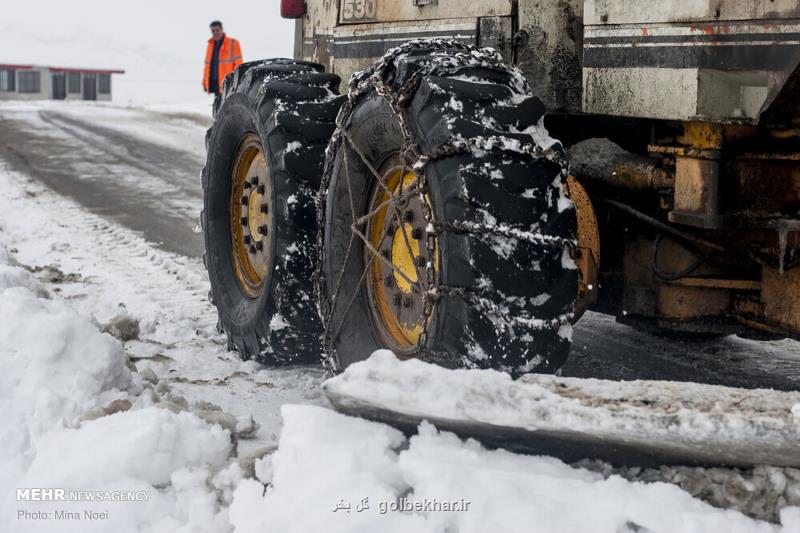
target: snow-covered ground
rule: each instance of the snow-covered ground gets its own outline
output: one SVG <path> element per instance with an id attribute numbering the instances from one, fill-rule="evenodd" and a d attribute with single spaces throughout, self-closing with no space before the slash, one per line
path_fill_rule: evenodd
<path id="1" fill-rule="evenodd" d="M 287 406 L 283 408 L 284 426 L 279 449 L 260 470 L 271 476 L 271 484 L 265 492 L 259 482 L 244 479 L 236 489 L 229 517 L 237 531 L 328 532 L 484 532 L 488 531 L 517 532 L 758 532 L 779 531 L 779 527 L 747 518 L 736 512 L 713 508 L 671 484 L 631 482 L 617 475 L 606 477 L 600 473 L 570 466 L 550 457 L 517 455 L 503 450 L 486 450 L 474 441 L 463 441 L 424 422 L 410 439 L 388 426 L 345 416 L 317 406 Z M 785 532 L 800 530 L 800 508 L 786 508 L 782 515 Z"/>
<path id="2" fill-rule="evenodd" d="M 271 370 L 240 361 L 216 332 L 216 313 L 207 300 L 208 282 L 201 260 L 161 251 L 138 234 L 91 213 L 29 177 L 7 169 L 0 160 L 0 371 L 0 447 L 0 532 L 21 530 L 96 531 L 177 531 L 183 523 L 188 531 L 228 531 L 227 519 L 207 520 L 206 511 L 213 516 L 221 489 L 206 484 L 216 475 L 236 480 L 240 461 L 251 470 L 254 458 L 275 446 L 280 430 L 280 406 L 285 403 L 321 403 L 321 370 L 309 368 Z M 150 491 L 147 502 L 83 503 L 18 502 L 16 488 L 60 487 L 84 490 Z M 92 522 L 55 519 L 52 512 L 108 509 L 109 517 Z M 50 512 L 50 520 L 19 519 L 17 512 Z M 196 506 L 208 505 L 196 518 L 189 517 Z"/>
<path id="3" fill-rule="evenodd" d="M 498 531 L 677 532 L 800 531 L 800 509 L 791 506 L 800 474 L 790 469 L 759 471 L 758 475 L 722 475 L 721 490 L 753 492 L 768 485 L 783 497 L 750 514 L 771 518 L 774 523 L 755 520 L 735 511 L 715 508 L 681 488 L 692 475 L 709 479 L 716 471 L 670 470 L 662 476 L 596 463 L 569 465 L 555 458 L 492 451 L 423 423 L 410 439 L 390 427 L 334 413 L 321 393 L 322 372 L 315 368 L 270 369 L 238 360 L 215 329 L 216 313 L 207 300 L 208 282 L 200 260 L 162 250 L 138 233 L 93 212 L 0 161 L 0 421 L 0 531 L 142 531 L 173 532 L 275 531 L 279 532 L 356 531 L 469 532 Z M 127 135 L 201 155 L 193 136 L 202 129 L 193 118 L 174 118 L 187 110 L 145 110 L 106 106 L 75 106 L 55 109 L 61 117 L 98 121 Z M 64 500 L 34 501 L 40 489 L 65 489 Z M 778 517 L 769 512 L 783 506 Z"/>
<path id="4" fill-rule="evenodd" d="M 85 212 L 73 201 L 59 197 L 32 180 L 16 173 L 0 173 L 0 228 L 3 232 L 2 240 L 11 250 L 13 259 L 34 270 L 39 278 L 50 283 L 50 291 L 69 302 L 81 314 L 105 325 L 120 317 L 130 316 L 139 323 L 139 337 L 126 343 L 126 352 L 139 367 L 152 367 L 158 375 L 168 376 L 177 392 L 192 400 L 196 390 L 201 398 L 231 409 L 236 414 L 253 414 L 261 425 L 267 444 L 275 444 L 278 424 L 277 406 L 287 401 L 314 401 L 322 396 L 317 387 L 322 371 L 307 368 L 267 370 L 251 362 L 241 362 L 236 355 L 227 351 L 225 339 L 216 332 L 216 312 L 207 299 L 209 288 L 206 273 L 200 260 L 180 256 L 156 249 L 137 234 Z"/>

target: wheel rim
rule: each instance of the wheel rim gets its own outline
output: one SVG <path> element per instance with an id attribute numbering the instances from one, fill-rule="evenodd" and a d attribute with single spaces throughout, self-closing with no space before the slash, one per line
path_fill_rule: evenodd
<path id="1" fill-rule="evenodd" d="M 245 295 L 251 299 L 259 296 L 270 271 L 272 260 L 272 248 L 270 241 L 274 225 L 272 213 L 273 195 L 266 162 L 259 137 L 251 133 L 246 136 L 237 150 L 231 177 L 232 188 L 230 209 L 231 249 L 235 276 Z"/>
<path id="2" fill-rule="evenodd" d="M 433 261 L 429 260 L 426 212 L 432 213 L 429 196 L 418 193 L 419 177 L 395 156 L 382 166 L 378 173 L 382 178 L 373 185 L 368 205 L 367 242 L 364 260 L 368 270 L 367 297 L 370 314 L 376 332 L 382 344 L 402 356 L 409 356 L 415 353 L 426 325 L 424 295 L 431 279 L 435 279 L 439 269 L 438 242 L 433 244 Z"/>

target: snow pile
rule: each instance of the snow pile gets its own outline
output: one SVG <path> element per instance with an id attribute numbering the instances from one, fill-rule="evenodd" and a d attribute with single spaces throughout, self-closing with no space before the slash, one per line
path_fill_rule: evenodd
<path id="1" fill-rule="evenodd" d="M 467 532 L 490 531 L 516 532 L 541 531 L 631 532 L 638 531 L 678 533 L 683 531 L 772 532 L 777 528 L 731 511 L 717 509 L 694 498 L 673 485 L 662 483 L 644 484 L 568 466 L 554 458 L 518 455 L 502 450 L 489 451 L 473 440 L 464 441 L 425 422 L 420 425 L 418 434 L 408 439 L 391 427 L 350 417 L 315 406 L 283 406 L 284 425 L 279 448 L 266 472 L 273 475 L 265 492 L 262 485 L 252 479 L 240 482 L 228 515 L 237 533 L 257 532 L 362 531 Z M 788 509 L 782 515 L 786 532 L 800 529 L 800 516 Z"/>
<path id="2" fill-rule="evenodd" d="M 0 247 L 0 291 L 12 287 L 23 287 L 41 296 L 45 296 L 46 292 L 44 288 L 38 280 L 27 271 L 19 267 L 8 264 L 8 255 L 4 248 Z"/>
<path id="3" fill-rule="evenodd" d="M 85 488 L 98 489 L 128 480 L 136 480 L 152 486 L 163 486 L 170 482 L 170 474 L 187 466 L 202 466 L 207 462 L 218 465 L 226 461 L 230 448 L 230 438 L 219 425 L 209 426 L 196 416 L 186 412 L 176 414 L 168 410 L 151 407 L 103 417 L 84 423 L 80 429 L 71 429 L 48 433 L 37 444 L 37 454 L 23 480 L 23 486 L 54 486 L 74 489 Z"/>
<path id="4" fill-rule="evenodd" d="M 290 532 L 337 531 L 341 530 L 394 531 L 383 527 L 385 522 L 373 513 L 332 513 L 339 500 L 358 503 L 365 497 L 392 500 L 406 488 L 397 464 L 397 455 L 394 451 L 405 442 L 404 435 L 392 428 L 358 419 L 349 419 L 322 408 L 288 405 L 281 409 L 284 423 L 278 450 L 272 458 L 272 479 L 261 479 L 274 485 L 263 498 L 264 488 L 260 483 L 250 480 L 242 482 L 236 491 L 230 511 L 230 518 L 238 533 L 271 531 Z M 398 522 L 408 531 L 425 531 L 419 518 L 400 516 Z"/>
<path id="5" fill-rule="evenodd" d="M 20 477 L 35 452 L 34 445 L 38 436 L 53 429 L 75 425 L 82 414 L 102 402 L 116 399 L 126 395 L 123 391 L 131 386 L 131 378 L 121 346 L 109 337 L 100 334 L 92 324 L 80 318 L 64 303 L 38 298 L 30 289 L 41 291 L 41 286 L 30 273 L 19 267 L 10 265 L 7 251 L 0 245 L 0 417 L 4 422 L 0 427 L 0 488 L 7 489 L 7 484 Z"/>
<path id="6" fill-rule="evenodd" d="M 219 512 L 217 492 L 239 478 L 225 469 L 232 450 L 231 433 L 217 424 L 209 424 L 194 414 L 153 406 L 158 397 L 137 373 L 132 373 L 121 343 L 78 314 L 66 302 L 39 298 L 32 291 L 42 287 L 25 269 L 9 265 L 8 253 L 0 246 L 0 420 L 0 530 L 73 531 L 139 531 L 144 525 L 156 531 L 228 531 L 226 511 Z M 17 489 L 64 489 L 64 500 L 34 501 L 18 495 Z M 97 513 L 95 519 L 87 520 L 85 513 Z M 87 496 L 101 501 L 84 501 Z"/>
<path id="7" fill-rule="evenodd" d="M 67 531 L 106 530 L 138 531 L 145 526 L 157 531 L 228 531 L 226 512 L 219 513 L 216 494 L 210 485 L 212 469 L 217 470 L 227 463 L 231 445 L 229 433 L 218 425 L 210 426 L 196 416 L 186 412 L 176 414 L 169 410 L 152 407 L 124 412 L 86 422 L 80 428 L 55 431 L 44 436 L 37 444 L 36 456 L 26 474 L 17 482 L 17 487 L 64 488 L 67 494 L 85 492 L 97 495 L 125 494 L 121 501 L 93 501 L 18 502 L 15 510 L 53 514 L 58 511 L 77 512 L 82 519 L 67 522 L 55 520 L 35 525 L 37 530 Z M 86 511 L 99 513 L 108 512 L 106 517 L 88 523 L 83 515 Z M 17 525 L 32 527 L 30 518 L 22 522 L 17 517 Z"/>
<path id="8" fill-rule="evenodd" d="M 412 423 L 427 419 L 445 429 L 471 426 L 473 431 L 496 433 L 500 425 L 515 435 L 526 434 L 533 443 L 549 438 L 599 444 L 599 454 L 611 444 L 624 448 L 631 446 L 672 462 L 697 461 L 748 466 L 762 464 L 793 466 L 800 464 L 800 421 L 796 414 L 800 393 L 761 389 L 749 390 L 718 386 L 662 381 L 616 381 L 568 378 L 529 374 L 514 382 L 507 374 L 489 370 L 449 370 L 417 360 L 400 361 L 389 351 L 379 351 L 366 361 L 352 365 L 345 373 L 324 383 L 323 387 L 329 399 L 348 413 L 389 412 L 400 414 Z"/>
<path id="9" fill-rule="evenodd" d="M 39 283 L 26 270 L 8 266 L 8 257 L 0 248 L 0 261 L 9 273 L 0 289 L 0 443 L 0 530 L 154 532 L 298 531 L 430 532 L 459 531 L 529 531 L 532 523 L 544 531 L 775 531 L 774 526 L 706 505 L 670 483 L 644 484 L 589 469 L 573 468 L 555 459 L 488 450 L 422 423 L 418 435 L 409 439 L 389 426 L 348 417 L 319 407 L 283 406 L 284 425 L 278 451 L 259 449 L 237 456 L 237 441 L 259 430 L 251 417 L 234 417 L 208 402 L 185 400 L 149 367 L 135 372 L 119 342 L 79 315 L 65 302 L 39 298 L 30 291 Z M 16 489 L 57 488 L 66 490 L 67 501 L 18 501 Z M 383 352 L 352 371 L 374 373 L 397 363 L 392 355 Z M 786 531 L 800 526 L 800 513 L 785 508 L 781 515 Z M 406 402 L 409 388 L 399 392 L 389 384 L 381 390 Z M 409 367 L 432 372 L 425 363 L 413 362 Z M 72 494 L 91 496 L 96 501 L 71 500 Z M 417 376 L 406 387 L 421 387 L 423 377 Z M 493 413 L 487 402 L 483 412 Z"/>
<path id="10" fill-rule="evenodd" d="M 23 409 L 27 421 L 26 425 L 35 435 L 57 427 L 73 425 L 82 414 L 93 407 L 116 399 L 131 386 L 131 374 L 121 345 L 110 336 L 102 334 L 87 320 L 78 316 L 66 303 L 39 298 L 24 287 L 11 287 L 0 292 L 0 371 L 10 384 L 1 394 L 10 394 L 16 409 Z"/>

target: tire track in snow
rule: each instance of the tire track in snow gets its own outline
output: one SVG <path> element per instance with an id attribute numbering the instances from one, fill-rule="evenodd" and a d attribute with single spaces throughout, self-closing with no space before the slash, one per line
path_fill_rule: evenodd
<path id="1" fill-rule="evenodd" d="M 45 183 L 58 193 L 75 199 L 91 211 L 132 229 L 142 232 L 147 239 L 167 250 L 192 257 L 200 257 L 203 247 L 202 238 L 192 230 L 197 226 L 202 202 L 202 191 L 199 176 L 203 161 L 195 155 L 137 138 L 132 135 L 52 111 L 11 109 L 0 109 L 3 126 L 0 130 L 0 158 L 7 160 L 13 168 Z"/>
<path id="2" fill-rule="evenodd" d="M 71 302 L 81 314 L 94 317 L 103 324 L 119 313 L 121 309 L 140 320 L 142 340 L 125 343 L 126 352 L 135 358 L 138 368 L 150 367 L 161 377 L 171 381 L 173 389 L 191 402 L 201 400 L 215 403 L 234 415 L 252 415 L 262 427 L 255 439 L 239 443 L 245 450 L 276 444 L 281 425 L 280 406 L 286 403 L 324 403 L 319 388 L 323 373 L 318 367 L 296 367 L 269 369 L 252 362 L 241 362 L 237 355 L 227 351 L 225 338 L 216 332 L 217 312 L 207 299 L 209 284 L 202 261 L 155 248 L 139 234 L 88 212 L 73 200 L 59 196 L 35 180 L 6 169 L 0 159 L 0 241 L 14 247 L 13 257 L 21 263 L 33 267 L 53 266 L 67 274 L 77 274 L 78 281 L 47 286 Z"/>

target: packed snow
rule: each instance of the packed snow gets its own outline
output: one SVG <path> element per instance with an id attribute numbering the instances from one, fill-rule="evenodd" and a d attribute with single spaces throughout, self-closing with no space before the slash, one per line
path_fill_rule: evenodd
<path id="1" fill-rule="evenodd" d="M 77 513 L 82 519 L 68 520 L 67 531 L 107 530 L 111 527 L 133 532 L 142 524 L 157 530 L 160 524 L 190 524 L 192 520 L 175 505 L 180 492 L 170 484 L 171 477 L 186 475 L 197 470 L 224 466 L 231 452 L 231 434 L 218 425 L 209 425 L 196 415 L 152 406 L 152 397 L 146 396 L 142 378 L 128 367 L 130 363 L 120 341 L 105 333 L 60 298 L 48 299 L 29 290 L 39 284 L 23 268 L 10 264 L 5 248 L 0 256 L 4 273 L 0 290 L 0 414 L 0 445 L 4 451 L 0 463 L 0 529 L 8 531 L 26 529 L 64 531 L 64 524 L 54 513 Z M 49 487 L 95 494 L 136 493 L 147 497 L 139 507 L 116 502 L 107 519 L 85 522 L 84 512 L 106 513 L 110 503 L 65 501 L 41 502 L 19 500 L 19 489 Z M 206 479 L 199 479 L 194 485 L 203 487 Z M 50 519 L 25 518 L 46 516 Z"/>
<path id="2" fill-rule="evenodd" d="M 491 370 L 446 369 L 417 360 L 401 361 L 388 351 L 379 351 L 367 361 L 352 365 L 341 375 L 327 381 L 323 386 L 329 399 L 349 412 L 387 411 L 400 414 L 406 419 L 426 419 L 455 427 L 471 424 L 478 428 L 491 428 L 499 436 L 501 427 L 544 440 L 553 436 L 563 439 L 588 439 L 593 446 L 612 447 L 632 446 L 669 460 L 724 461 L 728 464 L 748 466 L 763 464 L 800 466 L 800 419 L 797 415 L 800 404 L 800 393 L 657 381 L 619 381 L 567 378 L 545 375 L 527 374 L 514 382 L 507 374 Z"/>
<path id="3" fill-rule="evenodd" d="M 284 426 L 279 447 L 271 459 L 271 478 L 266 491 L 259 481 L 244 480 L 235 491 L 229 517 L 237 532 L 392 531 L 437 532 L 534 531 L 637 532 L 778 532 L 778 527 L 743 517 L 740 513 L 713 508 L 671 484 L 630 482 L 617 475 L 607 476 L 581 468 L 575 468 L 550 457 L 517 455 L 503 450 L 487 450 L 473 440 L 464 441 L 423 421 L 417 433 L 408 439 L 395 429 L 312 406 L 284 406 Z M 786 532 L 800 529 L 800 508 L 788 508 L 781 515 Z"/>

